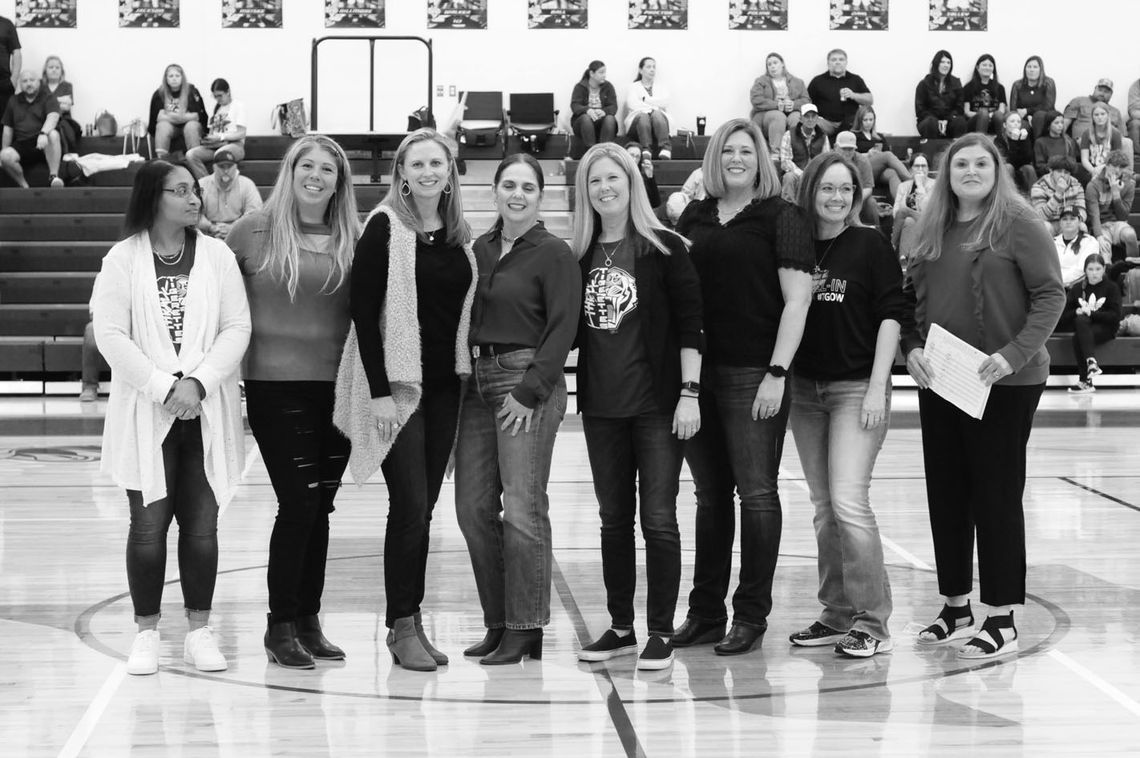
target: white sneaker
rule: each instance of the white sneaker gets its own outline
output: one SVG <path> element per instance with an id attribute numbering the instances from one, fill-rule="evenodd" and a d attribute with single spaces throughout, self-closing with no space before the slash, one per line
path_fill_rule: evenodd
<path id="1" fill-rule="evenodd" d="M 133 675 L 149 675 L 157 673 L 160 638 L 157 630 L 148 630 L 137 633 L 127 661 L 127 673 Z"/>
<path id="2" fill-rule="evenodd" d="M 222 671 L 228 668 L 227 661 L 218 648 L 212 630 L 208 625 L 188 633 L 185 640 L 184 649 L 184 661 L 188 664 L 193 664 L 198 671 Z"/>

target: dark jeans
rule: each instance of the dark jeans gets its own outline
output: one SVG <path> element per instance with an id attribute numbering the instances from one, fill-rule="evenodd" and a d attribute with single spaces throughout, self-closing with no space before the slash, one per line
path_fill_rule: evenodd
<path id="1" fill-rule="evenodd" d="M 632 120 L 627 136 L 631 138 L 635 136 L 637 141 L 643 149 L 649 149 L 655 146 L 659 149 L 672 149 L 668 131 L 669 125 L 668 120 L 660 110 L 648 114 L 638 113 Z"/>
<path id="2" fill-rule="evenodd" d="M 608 115 L 594 121 L 588 115 L 584 114 L 577 117 L 573 122 L 573 127 L 575 132 L 587 147 L 592 146 L 597 143 L 613 142 L 617 134 L 617 123 L 615 117 Z"/>
<path id="3" fill-rule="evenodd" d="M 947 119 L 940 119 L 947 121 L 947 126 L 944 134 L 939 131 L 939 119 L 933 115 L 925 117 L 917 122 L 917 129 L 920 136 L 928 139 L 949 138 L 956 138 L 964 134 L 967 130 L 967 125 L 964 116 L 956 114 Z"/>
<path id="4" fill-rule="evenodd" d="M 1116 337 L 1116 330 L 1105 324 L 1091 322 L 1090 316 L 1073 314 L 1073 315 L 1062 318 L 1057 327 L 1059 331 L 1073 330 L 1072 343 L 1081 382 L 1087 380 L 1087 360 L 1095 357 L 1095 346 L 1106 343 Z"/>
<path id="5" fill-rule="evenodd" d="M 981 602 L 995 606 L 1025 603 L 1026 557 L 1023 500 L 1026 472 L 1026 450 L 1034 416 L 1044 385 L 1024 386 L 993 386 L 982 420 L 975 420 L 927 389 L 918 394 L 928 501 L 940 593 L 947 596 L 970 594 L 973 583 L 973 550 L 976 531 Z"/>
<path id="6" fill-rule="evenodd" d="M 734 490 L 740 497 L 741 561 L 738 586 L 733 596 L 734 623 L 763 629 L 772 606 L 772 587 L 782 529 L 782 514 L 777 483 L 790 405 L 789 387 L 787 381 L 780 411 L 775 417 L 753 421 L 750 409 L 765 371 L 761 368 L 707 366 L 703 372 L 700 402 L 702 427 L 686 447 L 685 456 L 695 481 L 697 505 L 694 585 L 689 597 L 688 617 L 701 622 L 718 622 L 726 619 L 725 598 L 730 580 L 735 529 Z"/>
<path id="7" fill-rule="evenodd" d="M 348 458 L 350 443 L 332 424 L 334 386 L 332 382 L 314 381 L 245 381 L 249 425 L 258 444 L 278 501 L 278 510 L 270 541 L 267 578 L 271 619 L 274 623 L 292 621 L 297 617 L 318 614 L 324 586 L 329 533 L 329 518 Z"/>
<path id="8" fill-rule="evenodd" d="M 417 615 L 424 597 L 430 526 L 433 510 L 437 501 L 455 437 L 458 416 L 460 383 L 456 376 L 449 380 L 424 385 L 420 405 L 400 429 L 395 442 L 381 466 L 389 495 L 389 505 L 384 547 L 384 576 L 387 607 L 385 624 L 391 629 L 396 619 Z"/>
<path id="9" fill-rule="evenodd" d="M 634 595 L 636 584 L 636 552 L 634 526 L 637 504 L 636 488 L 640 490 L 641 526 L 646 549 L 647 621 L 649 634 L 672 636 L 681 572 L 680 539 L 676 516 L 676 506 L 684 443 L 671 432 L 672 416 L 667 414 L 645 414 L 628 418 L 606 418 L 583 415 L 583 427 L 601 520 L 602 568 L 612 626 L 616 629 L 633 629 Z"/>
<path id="10" fill-rule="evenodd" d="M 200 420 L 176 420 L 162 444 L 167 496 L 150 504 L 143 503 L 141 491 L 127 490 L 130 513 L 130 524 L 126 553 L 128 583 L 136 617 L 153 616 L 160 612 L 166 567 L 168 529 L 173 519 L 177 519 L 179 529 L 178 548 L 179 573 L 185 608 L 193 610 L 210 610 L 216 579 L 218 556 L 217 526 L 218 504 L 206 479 Z"/>

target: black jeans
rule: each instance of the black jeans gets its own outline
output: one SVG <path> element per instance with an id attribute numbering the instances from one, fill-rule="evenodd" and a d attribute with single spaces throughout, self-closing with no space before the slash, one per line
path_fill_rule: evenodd
<path id="1" fill-rule="evenodd" d="M 1044 385 L 1024 386 L 993 386 L 981 421 L 972 418 L 929 390 L 919 391 L 919 405 L 927 494 L 940 594 L 951 596 L 970 594 L 973 584 L 973 550 L 976 531 L 981 602 L 994 606 L 1025 603 L 1026 556 L 1023 501 L 1026 472 L 1026 450 L 1034 416 Z"/>
<path id="2" fill-rule="evenodd" d="M 676 515 L 676 506 L 684 443 L 671 432 L 672 415 L 651 413 L 627 418 L 605 418 L 583 415 L 583 427 L 601 520 L 602 568 L 612 626 L 616 629 L 633 629 L 634 595 L 636 584 L 636 552 L 634 526 L 637 504 L 637 487 L 640 491 L 641 527 L 646 549 L 647 625 L 649 634 L 672 636 L 681 572 L 680 539 Z"/>
<path id="3" fill-rule="evenodd" d="M 278 502 L 278 510 L 271 537 L 267 578 L 272 623 L 292 621 L 299 616 L 316 615 L 319 611 L 324 585 L 329 533 L 329 515 L 334 509 L 334 500 L 347 464 L 350 442 L 333 426 L 334 383 L 321 381 L 245 381 L 248 420 L 270 477 Z"/>
<path id="4" fill-rule="evenodd" d="M 956 138 L 964 134 L 968 128 L 965 117 L 959 114 L 955 114 L 946 119 L 947 125 L 945 135 L 939 131 L 939 119 L 934 115 L 927 116 L 917 122 L 917 131 L 921 137 L 934 139 L 941 138 Z"/>
<path id="5" fill-rule="evenodd" d="M 731 575 L 736 512 L 734 492 L 740 496 L 741 563 L 738 586 L 733 596 L 734 623 L 764 629 L 772 606 L 772 588 L 782 529 L 782 512 L 777 485 L 790 404 L 790 382 L 786 382 L 780 413 L 771 418 L 752 420 L 751 406 L 765 371 L 761 368 L 706 366 L 702 373 L 701 429 L 686 445 L 685 456 L 695 481 L 697 505 L 694 578 L 689 600 L 688 617 L 701 622 L 718 622 L 726 619 L 725 599 Z"/>
<path id="6" fill-rule="evenodd" d="M 1095 357 L 1095 346 L 1105 343 L 1115 338 L 1116 330 L 1105 324 L 1094 323 L 1089 316 L 1075 314 L 1062 319 L 1056 328 L 1060 331 L 1073 330 L 1072 343 L 1080 380 L 1085 382 L 1088 378 L 1087 373 L 1087 360 Z"/>
<path id="7" fill-rule="evenodd" d="M 396 440 L 381 467 L 389 494 L 389 506 L 384 548 L 384 577 L 387 606 L 386 625 L 391 628 L 396 620 L 419 613 L 425 592 L 425 579 L 432 514 L 437 501 L 456 434 L 459 408 L 460 382 L 457 377 L 445 381 L 424 385 L 420 406 L 399 430 Z"/>
<path id="8" fill-rule="evenodd" d="M 166 567 L 168 530 L 172 520 L 177 519 L 179 528 L 178 549 L 179 572 L 185 607 L 192 610 L 210 610 L 216 579 L 218 556 L 217 526 L 218 504 L 206 479 L 200 420 L 176 421 L 162 444 L 167 492 L 167 497 L 149 504 L 144 503 L 141 491 L 127 490 L 130 509 L 130 524 L 126 553 L 128 583 L 136 617 L 153 616 L 160 612 Z"/>

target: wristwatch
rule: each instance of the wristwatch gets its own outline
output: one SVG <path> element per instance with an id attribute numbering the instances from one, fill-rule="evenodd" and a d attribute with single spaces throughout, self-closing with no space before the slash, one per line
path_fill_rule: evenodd
<path id="1" fill-rule="evenodd" d="M 788 371 L 786 367 L 775 364 L 768 366 L 767 373 L 776 378 L 786 378 Z"/>
<path id="2" fill-rule="evenodd" d="M 689 392 L 699 396 L 701 386 L 698 382 L 688 381 L 681 384 L 681 390 Z"/>

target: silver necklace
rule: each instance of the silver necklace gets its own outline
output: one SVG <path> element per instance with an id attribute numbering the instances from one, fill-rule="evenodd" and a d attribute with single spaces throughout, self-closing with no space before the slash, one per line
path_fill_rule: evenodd
<path id="1" fill-rule="evenodd" d="M 183 256 L 185 247 L 185 242 L 183 239 L 183 242 L 176 254 L 174 254 L 168 257 L 159 252 L 157 248 L 152 247 L 153 254 L 165 265 L 177 265 L 181 260 Z"/>
<path id="2" fill-rule="evenodd" d="M 598 244 L 605 257 L 604 264 L 607 268 L 612 268 L 614 264 L 613 257 L 620 248 L 624 240 L 622 239 L 612 243 L 614 246 L 612 251 L 606 249 L 606 243 L 599 241 Z"/>

